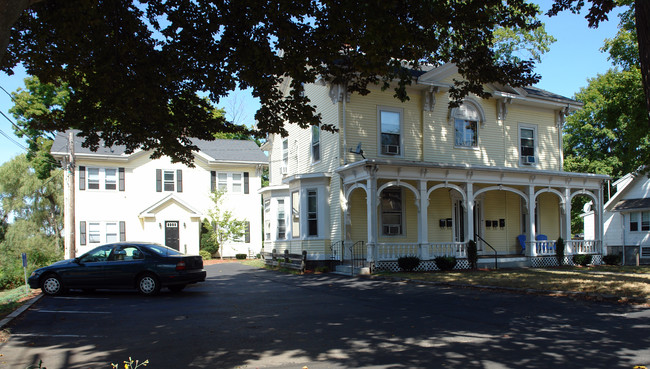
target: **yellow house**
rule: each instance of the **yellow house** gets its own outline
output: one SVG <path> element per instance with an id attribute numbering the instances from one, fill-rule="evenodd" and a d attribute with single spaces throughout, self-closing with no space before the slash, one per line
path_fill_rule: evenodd
<path id="1" fill-rule="evenodd" d="M 288 126 L 289 136 L 272 135 L 262 149 L 269 152 L 270 186 L 262 189 L 265 218 L 264 251 L 299 253 L 306 250 L 309 261 L 332 261 L 372 270 L 396 270 L 399 256 L 418 256 L 421 260 L 420 269 L 435 269 L 435 256 L 455 256 L 459 261 L 458 267 L 467 267 L 466 250 L 468 240 L 476 241 L 481 262 L 536 266 L 553 265 L 555 261 L 555 241 L 560 237 L 567 241 L 566 253 L 592 253 L 597 263 L 602 252 L 602 185 L 608 176 L 563 172 L 562 125 L 567 114 L 581 107 L 579 102 L 532 87 L 485 86 L 491 98 L 467 97 L 459 108 L 450 108 L 448 91 L 454 80 L 461 78 L 455 65 L 450 64 L 417 73 L 408 89 L 409 101 L 401 102 L 393 97 L 393 91 L 377 88 L 366 96 L 350 95 L 344 85 L 336 85 L 324 80 L 305 86 L 305 93 L 326 124 L 332 124 L 339 130 L 335 133 L 322 131 L 317 127 L 302 129 L 294 125 Z M 586 196 L 594 203 L 596 238 L 591 240 L 571 240 L 570 224 L 571 200 L 577 196 Z"/>

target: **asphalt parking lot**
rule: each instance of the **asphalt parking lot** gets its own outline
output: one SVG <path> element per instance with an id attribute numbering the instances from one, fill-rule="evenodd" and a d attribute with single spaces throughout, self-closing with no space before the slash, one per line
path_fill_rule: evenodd
<path id="1" fill-rule="evenodd" d="M 179 293 L 164 291 L 159 296 L 145 297 L 130 291 L 75 292 L 59 297 L 44 297 L 10 324 L 10 339 L 0 346 L 0 368 L 25 368 L 42 362 L 46 368 L 109 368 L 111 363 L 120 363 L 129 358 L 151 361 L 147 368 L 293 368 L 478 368 L 627 368 L 650 364 L 650 310 L 637 306 L 575 300 L 563 297 L 537 296 L 353 278 L 331 275 L 289 275 L 250 267 L 237 263 L 207 265 L 208 279 Z"/>

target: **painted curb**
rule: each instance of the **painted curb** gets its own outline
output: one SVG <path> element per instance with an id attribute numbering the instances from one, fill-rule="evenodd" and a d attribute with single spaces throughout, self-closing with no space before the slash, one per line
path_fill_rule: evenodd
<path id="1" fill-rule="evenodd" d="M 39 294 L 39 295 L 31 299 L 26 302 L 19 308 L 14 311 L 5 318 L 0 321 L 0 329 L 2 329 L 7 325 L 14 319 L 19 316 L 28 309 L 37 301 L 44 296 L 42 295 L 44 294 Z"/>

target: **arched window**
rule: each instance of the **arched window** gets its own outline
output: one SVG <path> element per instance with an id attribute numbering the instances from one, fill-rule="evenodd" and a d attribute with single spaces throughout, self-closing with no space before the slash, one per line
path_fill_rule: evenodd
<path id="1" fill-rule="evenodd" d="M 454 123 L 455 132 L 454 141 L 455 147 L 460 147 L 473 148 L 478 147 L 479 131 L 479 125 L 484 124 L 484 115 L 480 105 L 471 100 L 465 100 L 462 105 L 451 110 L 450 117 L 450 124 Z"/>

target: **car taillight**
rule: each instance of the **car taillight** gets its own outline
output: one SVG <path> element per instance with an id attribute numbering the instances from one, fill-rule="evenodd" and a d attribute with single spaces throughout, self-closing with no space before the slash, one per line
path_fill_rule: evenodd
<path id="1" fill-rule="evenodd" d="M 176 264 L 176 271 L 186 270 L 186 265 L 184 261 L 181 261 Z"/>

